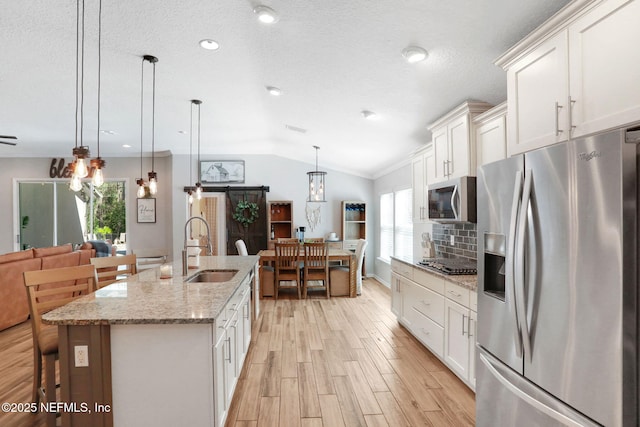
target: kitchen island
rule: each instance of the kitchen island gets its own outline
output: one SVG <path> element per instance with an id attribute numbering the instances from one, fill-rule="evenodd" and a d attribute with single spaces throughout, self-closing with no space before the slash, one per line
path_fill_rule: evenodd
<path id="1" fill-rule="evenodd" d="M 228 256 L 224 257 L 200 257 L 200 267 L 181 277 L 181 263 L 173 263 L 173 277 L 160 279 L 160 268 L 150 269 L 104 288 L 44 315 L 43 322 L 58 325 L 60 357 L 61 400 L 71 405 L 61 411 L 64 425 L 121 426 L 153 425 L 158 426 L 222 426 L 249 346 L 251 334 L 251 308 L 250 293 L 259 258 L 255 256 Z M 217 282 L 189 282 L 185 281 L 206 269 L 224 273 L 231 277 L 211 278 Z"/>

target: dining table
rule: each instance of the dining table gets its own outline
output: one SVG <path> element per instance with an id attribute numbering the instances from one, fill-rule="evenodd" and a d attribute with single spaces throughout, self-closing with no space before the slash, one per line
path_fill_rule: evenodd
<path id="1" fill-rule="evenodd" d="M 343 265 L 347 265 L 349 268 L 349 297 L 357 297 L 356 288 L 356 258 L 355 253 L 349 250 L 329 248 L 328 253 L 329 262 L 336 261 L 340 261 Z M 258 252 L 256 255 L 260 257 L 259 262 L 260 267 L 265 266 L 272 266 L 275 262 L 276 258 L 274 249 L 266 249 Z M 304 257 L 304 253 L 301 249 L 300 261 L 303 261 Z"/>

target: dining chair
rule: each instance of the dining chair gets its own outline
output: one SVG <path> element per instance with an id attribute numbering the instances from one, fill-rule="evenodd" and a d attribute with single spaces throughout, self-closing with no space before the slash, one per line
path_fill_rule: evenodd
<path id="1" fill-rule="evenodd" d="M 238 255 L 243 256 L 248 256 L 248 253 L 247 248 L 245 243 L 243 239 L 239 239 L 235 241 L 235 245 L 238 252 Z"/>
<path id="2" fill-rule="evenodd" d="M 130 255 L 106 257 L 91 258 L 90 263 L 96 267 L 98 280 L 97 289 L 101 288 L 129 276 L 137 274 L 137 258 L 135 254 L 130 254 Z"/>
<path id="3" fill-rule="evenodd" d="M 55 363 L 58 358 L 58 341 L 57 326 L 49 325 L 43 325 L 41 315 L 83 296 L 95 291 L 97 283 L 97 275 L 95 265 L 86 265 L 23 272 L 23 277 L 28 299 L 32 329 L 34 364 L 34 374 L 32 394 L 32 400 L 39 408 L 39 402 L 56 402 L 56 384 Z M 56 426 L 56 413 L 52 411 L 47 413 L 47 426 Z M 43 360 L 44 358 L 45 382 L 43 385 L 42 376 Z"/>
<path id="4" fill-rule="evenodd" d="M 299 300 L 301 297 L 300 274 L 300 247 L 299 243 L 281 243 L 275 242 L 275 298 L 277 301 L 280 289 L 290 289 L 294 287 L 290 285 L 282 285 L 282 282 L 295 282 L 295 289 L 296 287 Z"/>
<path id="5" fill-rule="evenodd" d="M 350 272 L 348 266 L 336 266 L 330 268 L 330 279 L 332 296 L 337 296 L 350 295 Z M 359 239 L 356 248 L 356 294 L 360 296 L 362 287 L 362 267 L 364 258 L 364 254 L 368 243 L 365 239 Z"/>
<path id="6" fill-rule="evenodd" d="M 276 243 L 298 243 L 299 241 L 299 239 L 295 238 L 277 238 Z"/>
<path id="7" fill-rule="evenodd" d="M 317 288 L 326 290 L 326 297 L 330 299 L 329 271 L 328 243 L 304 243 L 303 291 L 305 299 L 308 295 L 308 290 Z M 318 282 L 322 282 L 321 286 Z"/>

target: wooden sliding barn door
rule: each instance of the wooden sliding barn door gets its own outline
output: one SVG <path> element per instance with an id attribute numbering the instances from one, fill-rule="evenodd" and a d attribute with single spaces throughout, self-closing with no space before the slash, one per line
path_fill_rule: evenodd
<path id="1" fill-rule="evenodd" d="M 240 239 L 244 240 L 249 254 L 254 256 L 259 251 L 267 248 L 267 226 L 266 193 L 269 187 L 264 187 L 255 189 L 227 188 L 226 219 L 228 237 L 227 242 L 227 255 L 238 255 L 235 245 L 236 240 Z M 256 204 L 258 208 L 257 217 L 251 224 L 244 224 L 234 219 L 234 214 L 239 213 L 237 209 L 238 203 L 243 201 Z M 251 218 L 251 213 L 249 209 L 245 209 L 241 211 L 245 218 Z"/>

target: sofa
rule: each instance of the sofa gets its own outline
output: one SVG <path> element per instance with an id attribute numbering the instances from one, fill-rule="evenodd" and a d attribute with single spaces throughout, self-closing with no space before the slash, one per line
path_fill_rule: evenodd
<path id="1" fill-rule="evenodd" d="M 4 330 L 27 320 L 29 316 L 29 310 L 26 290 L 24 285 L 23 272 L 81 265 L 90 263 L 90 258 L 94 257 L 96 253 L 91 244 L 85 243 L 74 251 L 71 244 L 42 248 L 36 248 L 0 255 L 0 330 Z"/>

